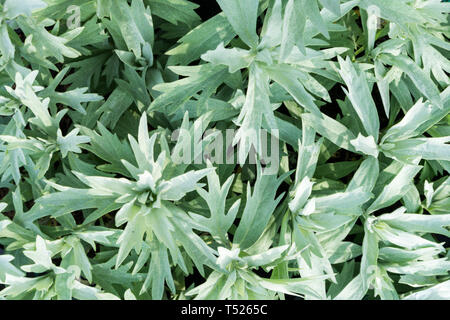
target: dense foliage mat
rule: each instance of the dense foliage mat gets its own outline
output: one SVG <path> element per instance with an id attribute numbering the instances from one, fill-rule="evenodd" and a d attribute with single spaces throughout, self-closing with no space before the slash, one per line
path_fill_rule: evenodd
<path id="1" fill-rule="evenodd" d="M 218 0 L 200 5 L 184 0 L 0 0 L 0 299 L 450 299 L 450 178 L 450 172 L 449 3 L 433 0 Z"/>

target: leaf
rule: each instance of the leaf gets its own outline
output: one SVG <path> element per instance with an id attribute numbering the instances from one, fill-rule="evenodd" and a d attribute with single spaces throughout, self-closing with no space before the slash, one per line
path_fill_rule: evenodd
<path id="1" fill-rule="evenodd" d="M 25 220 L 32 222 L 40 218 L 47 216 L 58 217 L 68 213 L 84 209 L 108 207 L 111 202 L 111 197 L 107 197 L 99 195 L 93 194 L 91 190 L 87 189 L 75 189 L 69 188 L 63 191 L 48 194 L 37 199 L 35 204 L 26 216 Z"/>
<path id="2" fill-rule="evenodd" d="M 245 1 L 233 0 L 217 0 L 218 3 L 238 36 L 251 48 L 257 47 L 258 41 L 258 37 L 256 33 L 256 23 L 258 12 L 258 8 L 259 0 L 249 0 Z"/>
<path id="3" fill-rule="evenodd" d="M 373 136 L 365 137 L 359 133 L 357 138 L 355 140 L 351 140 L 350 142 L 354 147 L 356 151 L 360 151 L 364 154 L 369 155 L 375 158 L 377 158 L 379 153 L 378 147 L 375 140 Z"/>
<path id="4" fill-rule="evenodd" d="M 389 206 L 393 204 L 400 199 L 408 192 L 409 185 L 414 177 L 420 170 L 422 166 L 412 165 L 403 165 L 399 173 L 384 187 L 382 191 L 370 206 L 367 210 L 368 214 L 378 210 Z"/>
<path id="5" fill-rule="evenodd" d="M 171 179 L 160 184 L 160 194 L 162 199 L 167 200 L 177 201 L 184 197 L 186 193 L 193 191 L 199 186 L 198 181 L 215 169 L 212 168 L 205 169 L 196 171 L 190 171 L 184 174 Z"/>
<path id="6" fill-rule="evenodd" d="M 32 272 L 31 270 L 37 271 L 39 267 L 40 272 L 47 270 L 52 269 L 54 265 L 51 258 L 52 254 L 50 250 L 48 250 L 47 245 L 45 241 L 42 237 L 38 236 L 36 238 L 35 250 L 26 250 L 23 252 L 25 256 L 32 260 L 34 264 L 23 266 L 22 269 L 28 272 Z"/>
<path id="7" fill-rule="evenodd" d="M 393 264 L 403 264 L 407 263 L 411 261 L 424 260 L 428 260 L 432 257 L 439 254 L 441 249 L 437 247 L 426 247 L 414 249 L 412 250 L 404 249 L 396 247 L 391 247 L 387 246 L 380 249 L 380 256 L 379 254 L 380 259 Z"/>
<path id="8" fill-rule="evenodd" d="M 275 208 L 282 198 L 283 194 L 275 198 L 276 192 L 277 189 L 282 180 L 273 175 L 266 175 L 262 174 L 259 168 L 259 174 L 252 192 L 250 185 L 247 185 L 247 201 L 239 224 L 234 235 L 233 242 L 240 244 L 240 248 L 244 249 L 249 247 L 260 237 L 266 226 Z"/>
<path id="9" fill-rule="evenodd" d="M 306 17 L 303 10 L 299 10 L 303 2 L 299 1 L 289 0 L 285 8 L 283 22 L 282 27 L 282 31 L 281 38 L 279 35 L 277 41 L 281 39 L 280 56 L 279 61 L 284 62 L 291 53 L 296 44 L 300 49 L 304 51 L 304 39 L 303 33 L 306 23 Z M 278 29 L 278 26 L 272 26 L 273 29 Z M 262 42 L 264 44 L 264 38 Z M 274 44 L 278 44 L 276 41 Z"/>
<path id="10" fill-rule="evenodd" d="M 250 266 L 257 267 L 266 265 L 274 263 L 277 259 L 280 259 L 282 254 L 288 249 L 288 245 L 272 248 L 265 252 L 256 255 L 250 256 L 243 258 L 243 260 L 247 262 Z"/>
<path id="11" fill-rule="evenodd" d="M 68 152 L 81 153 L 81 149 L 78 146 L 79 144 L 88 143 L 90 142 L 90 138 L 86 136 L 78 136 L 78 134 L 80 130 L 79 129 L 75 129 L 73 130 L 64 137 L 62 135 L 61 130 L 58 129 L 57 134 L 57 144 L 58 144 L 62 154 L 63 159 L 67 156 Z"/>
<path id="12" fill-rule="evenodd" d="M 373 157 L 369 157 L 362 162 L 358 169 L 355 173 L 346 190 L 349 191 L 361 188 L 363 190 L 367 192 L 371 192 L 375 186 L 377 180 L 379 175 L 379 165 L 378 160 Z"/>
<path id="13" fill-rule="evenodd" d="M 450 135 L 449 137 L 431 138 L 425 138 L 409 139 L 387 144 L 381 146 L 385 154 L 401 161 L 408 162 L 413 162 L 414 159 L 421 158 L 429 160 L 439 160 L 450 161 L 450 145 L 447 143 L 450 142 Z"/>
<path id="14" fill-rule="evenodd" d="M 403 230 L 408 232 L 425 233 L 430 233 L 441 234 L 446 236 L 450 236 L 450 232 L 444 227 L 450 227 L 450 216 L 446 215 L 427 215 L 407 214 L 399 212 L 398 213 L 386 214 L 382 215 L 379 219 L 384 222 L 395 228 Z"/>
<path id="15" fill-rule="evenodd" d="M 401 69 L 412 81 L 423 94 L 434 104 L 441 109 L 443 108 L 443 104 L 440 98 L 439 91 L 436 86 L 423 70 L 418 67 L 412 60 L 406 57 L 401 55 L 395 56 L 388 54 L 379 55 L 379 59 L 383 62 L 387 64 L 393 65 Z"/>
<path id="16" fill-rule="evenodd" d="M 390 265 L 386 265 L 386 268 L 389 272 L 403 274 L 409 274 L 425 276 L 430 276 L 447 275 L 450 268 L 450 262 L 446 258 L 442 259 L 438 259 L 427 261 L 410 262 L 407 266 Z"/>
<path id="17" fill-rule="evenodd" d="M 240 142 L 239 159 L 240 163 L 244 163 L 251 148 L 253 146 L 258 154 L 262 154 L 261 133 L 261 129 L 264 118 L 267 122 L 268 126 L 272 129 L 277 129 L 276 124 L 269 97 L 269 79 L 262 69 L 255 65 L 251 65 L 250 72 L 249 84 L 244 105 L 237 120 L 240 124 L 240 128 L 236 134 L 233 144 Z"/>
<path id="18" fill-rule="evenodd" d="M 111 21 L 116 23 L 129 50 L 133 52 L 137 58 L 144 56 L 151 66 L 153 58 L 154 57 L 145 52 L 145 44 L 149 44 L 150 51 L 153 44 L 154 37 L 153 32 L 153 24 L 150 9 L 144 6 L 142 1 L 132 1 L 130 8 L 125 2 L 120 2 L 111 7 Z"/>
<path id="19" fill-rule="evenodd" d="M 362 284 L 362 292 L 366 292 L 374 282 L 375 274 L 377 270 L 377 263 L 379 251 L 378 243 L 378 239 L 377 235 L 372 228 L 371 221 L 369 218 L 364 226 L 364 237 L 362 247 L 361 270 L 360 272 Z"/>
<path id="20" fill-rule="evenodd" d="M 151 294 L 153 299 L 157 300 L 162 299 L 164 292 L 164 283 L 166 282 L 172 291 L 175 292 L 175 287 L 171 272 L 170 266 L 167 253 L 167 249 L 160 245 L 157 250 L 153 250 L 151 256 L 150 265 L 146 280 L 143 285 L 141 290 L 141 294 L 147 291 L 147 287 L 151 287 Z"/>
<path id="21" fill-rule="evenodd" d="M 206 91 L 215 90 L 222 82 L 227 69 L 222 66 L 217 66 L 205 65 L 198 68 L 194 66 L 194 72 L 192 76 L 179 80 L 173 82 L 156 85 L 153 89 L 159 91 L 164 92 L 152 102 L 150 106 L 149 111 L 157 110 L 161 112 L 166 112 L 169 114 L 177 110 L 182 104 L 188 100 L 195 94 L 200 91 Z M 163 110 L 167 107 L 167 111 Z"/>
<path id="22" fill-rule="evenodd" d="M 272 66 L 265 66 L 264 69 L 267 73 L 269 77 L 278 83 L 293 97 L 295 101 L 307 110 L 316 116 L 320 117 L 321 115 L 320 111 L 316 105 L 312 96 L 305 90 L 303 85 L 297 80 L 303 78 L 303 73 L 297 69 L 293 69 L 290 65 L 284 64 L 282 65 L 277 65 L 276 68 Z"/>
<path id="23" fill-rule="evenodd" d="M 289 209 L 290 209 L 292 213 L 296 214 L 300 213 L 300 211 L 304 206 L 306 204 L 307 200 L 311 194 L 313 184 L 308 177 L 304 177 L 302 181 L 298 183 L 292 193 L 294 194 L 293 198 L 289 203 Z"/>
<path id="24" fill-rule="evenodd" d="M 12 0 L 6 0 L 4 3 L 4 7 L 3 9 L 6 14 L 7 18 L 12 19 L 16 18 L 18 15 L 22 15 L 31 16 L 32 12 L 46 7 L 48 5 L 44 1 L 38 0 L 26 0 L 19 2 Z"/>
<path id="25" fill-rule="evenodd" d="M 360 300 L 364 297 L 365 293 L 363 285 L 363 282 L 361 274 L 360 274 L 354 278 L 349 283 L 334 299 L 335 300 Z"/>
<path id="26" fill-rule="evenodd" d="M 141 249 L 142 243 L 142 239 L 146 230 L 145 225 L 145 218 L 142 213 L 142 211 L 137 208 L 134 208 L 128 220 L 128 222 L 123 232 L 119 238 L 117 243 L 121 245 L 120 246 L 115 265 L 116 270 L 128 256 L 132 249 L 135 249 L 138 254 Z"/>
<path id="27" fill-rule="evenodd" d="M 347 150 L 355 152 L 356 151 L 352 145 L 351 141 L 356 139 L 353 133 L 349 130 L 343 125 L 337 121 L 323 114 L 319 117 L 311 113 L 303 113 L 302 116 L 302 120 L 306 122 L 308 126 L 312 127 L 320 134 L 332 142 L 336 145 Z"/>
<path id="28" fill-rule="evenodd" d="M 79 88 L 74 90 L 68 91 L 63 92 L 65 93 L 54 92 L 49 94 L 49 96 L 52 100 L 53 103 L 60 103 L 69 106 L 75 110 L 83 114 L 87 114 L 81 103 L 100 101 L 104 98 L 96 94 L 90 93 L 85 93 L 89 88 Z"/>
<path id="29" fill-rule="evenodd" d="M 237 215 L 240 203 L 240 200 L 236 201 L 229 209 L 225 215 L 226 205 L 226 199 L 232 183 L 235 177 L 231 175 L 221 187 L 219 177 L 215 171 L 210 171 L 207 176 L 208 180 L 208 193 L 203 189 L 197 188 L 198 193 L 206 202 L 209 208 L 210 215 L 207 219 L 199 215 L 193 216 L 195 221 L 199 223 L 203 226 L 207 227 L 212 236 L 225 243 L 227 239 L 227 232 L 232 225 Z"/>
<path id="30" fill-rule="evenodd" d="M 315 280 L 313 277 L 309 278 L 289 279 L 260 279 L 261 286 L 262 286 L 270 290 L 276 291 L 288 294 L 295 295 L 299 294 L 304 295 L 309 295 L 316 298 L 321 298 L 321 295 L 315 290 L 310 286 L 313 282 L 319 279 L 324 279 L 327 277 L 323 276 L 324 277 L 317 277 Z"/>
<path id="31" fill-rule="evenodd" d="M 24 273 L 18 269 L 12 264 L 10 263 L 14 258 L 14 257 L 10 255 L 6 255 L 2 254 L 4 255 L 0 255 L 0 282 L 5 284 L 6 276 L 9 275 L 17 277 L 20 277 L 24 275 Z"/>
<path id="32" fill-rule="evenodd" d="M 8 33 L 8 28 L 6 24 L 1 25 L 0 34 L 0 51 L 6 60 L 14 58 L 15 51 L 15 47 L 12 43 Z"/>
<path id="33" fill-rule="evenodd" d="M 386 223 L 379 222 L 375 229 L 376 232 L 382 240 L 386 241 L 398 246 L 411 250 L 419 248 L 433 247 L 442 251 L 444 250 L 442 246 L 432 241 L 427 240 L 422 237 L 415 235 L 414 234 L 389 227 Z"/>
<path id="34" fill-rule="evenodd" d="M 369 192 L 364 192 L 362 187 L 354 190 L 345 192 L 337 192 L 331 195 L 320 197 L 314 198 L 316 210 L 320 211 L 321 210 L 328 211 L 332 210 L 338 212 L 342 212 L 348 213 L 352 209 L 357 208 L 361 206 L 369 200 L 373 195 Z"/>
<path id="35" fill-rule="evenodd" d="M 170 56 L 169 58 L 169 62 L 174 64 L 187 65 L 198 58 L 207 51 L 216 49 L 222 42 L 225 47 L 235 36 L 234 30 L 223 13 L 221 13 L 204 22 L 179 39 L 179 45 L 165 53 Z"/>
<path id="36" fill-rule="evenodd" d="M 381 18 L 383 18 L 389 21 L 393 21 L 400 24 L 409 23 L 420 23 L 424 21 L 424 20 L 417 10 L 403 1 L 393 2 L 389 0 L 378 0 L 375 5 L 380 13 Z M 371 6 L 375 4 L 368 0 L 362 0 L 358 5 L 367 10 Z"/>
<path id="37" fill-rule="evenodd" d="M 448 113 L 449 99 L 450 88 L 448 89 L 441 94 L 441 97 L 445 105 L 444 109 L 441 109 L 435 105 L 428 102 L 425 102 L 421 99 L 406 113 L 402 120 L 390 128 L 383 137 L 382 141 L 395 141 L 408 139 L 420 135 L 429 129 L 435 124 L 439 122 Z"/>
<path id="38" fill-rule="evenodd" d="M 320 148 L 323 142 L 322 138 L 318 142 L 314 142 L 316 134 L 314 128 L 308 125 L 306 121 L 302 121 L 302 140 L 298 142 L 298 156 L 296 169 L 295 182 L 297 184 L 305 178 L 303 177 L 308 177 L 312 180 L 317 165 L 318 159 L 320 152 Z"/>
<path id="39" fill-rule="evenodd" d="M 322 17 L 316 0 L 310 1 L 306 0 L 302 0 L 302 7 L 304 8 L 306 15 L 311 21 L 315 28 L 317 28 L 322 35 L 324 35 L 324 37 L 328 39 L 330 37 L 328 31 L 327 27 Z"/>
<path id="40" fill-rule="evenodd" d="M 232 73 L 249 66 L 251 62 L 251 57 L 249 52 L 245 50 L 236 48 L 230 49 L 225 49 L 223 43 L 220 43 L 218 47 L 214 50 L 208 51 L 201 56 L 202 59 L 211 63 L 215 65 L 220 65 L 220 64 L 228 66 L 229 72 Z"/>
<path id="41" fill-rule="evenodd" d="M 176 237 L 177 241 L 179 241 L 190 257 L 200 273 L 200 274 L 204 275 L 204 270 L 203 265 L 206 265 L 214 270 L 218 269 L 216 264 L 214 255 L 212 253 L 212 249 L 195 233 L 192 230 L 187 223 L 185 223 L 180 219 L 174 225 L 174 230 Z"/>
<path id="42" fill-rule="evenodd" d="M 42 24 L 35 24 L 28 20 L 19 17 L 18 23 L 24 33 L 28 35 L 25 41 L 25 45 L 29 51 L 38 52 L 40 58 L 45 60 L 48 57 L 55 57 L 60 62 L 64 62 L 64 57 L 71 58 L 76 58 L 80 56 L 80 52 L 66 45 L 70 39 L 56 36 L 48 32 Z M 78 28 L 77 32 L 81 32 L 83 30 Z"/>
<path id="43" fill-rule="evenodd" d="M 323 7 L 335 14 L 336 16 L 340 16 L 341 14 L 340 0 L 337 1 L 333 0 L 319 0 Z"/>
<path id="44" fill-rule="evenodd" d="M 42 100 L 38 98 L 34 90 L 33 85 L 35 80 L 38 75 L 38 71 L 34 71 L 29 73 L 26 77 L 22 77 L 21 73 L 16 73 L 15 78 L 16 88 L 13 90 L 12 88 L 6 87 L 10 94 L 14 95 L 25 105 L 30 109 L 37 118 L 39 122 L 38 123 L 44 130 L 55 125 L 55 121 L 51 117 L 48 109 L 49 99 Z"/>
<path id="45" fill-rule="evenodd" d="M 130 175 L 128 171 L 123 165 L 122 160 L 125 160 L 133 164 L 133 154 L 129 144 L 120 140 L 117 136 L 109 131 L 100 123 L 98 123 L 98 129 L 99 133 L 84 127 L 80 127 L 81 134 L 82 133 L 90 138 L 90 145 L 83 146 L 83 148 L 93 153 L 108 163 L 109 164 L 104 164 L 99 168 L 105 171 L 121 173 L 126 176 Z"/>
<path id="46" fill-rule="evenodd" d="M 200 19 L 194 10 L 198 8 L 198 5 L 186 0 L 144 0 L 149 3 L 152 13 L 171 23 L 176 25 L 180 22 L 184 23 L 191 26 L 197 23 Z"/>
<path id="47" fill-rule="evenodd" d="M 100 121 L 104 126 L 114 129 L 119 121 L 124 112 L 131 106 L 133 100 L 125 90 L 120 88 L 116 88 L 101 107 L 97 109 L 97 113 L 101 114 Z"/>
<path id="48" fill-rule="evenodd" d="M 348 91 L 344 90 L 350 100 L 364 127 L 366 132 L 369 136 L 373 136 L 376 143 L 378 140 L 378 134 L 380 127 L 376 106 L 371 97 L 371 93 L 369 89 L 366 76 L 364 72 L 359 70 L 357 71 L 348 56 L 346 60 L 344 60 L 338 56 L 338 60 L 341 68 L 340 71 L 340 75 L 347 85 Z"/>
<path id="49" fill-rule="evenodd" d="M 410 294 L 403 298 L 405 300 L 448 300 L 450 296 L 450 280 L 446 281 L 429 288 Z"/>
<path id="50" fill-rule="evenodd" d="M 278 26 L 288 19 L 283 19 L 282 14 L 282 5 L 281 0 L 275 0 L 272 7 L 268 11 L 266 16 L 267 22 L 263 24 L 263 27 L 261 31 L 261 42 L 259 46 L 262 48 L 270 48 L 275 47 L 281 43 L 282 31 Z"/>

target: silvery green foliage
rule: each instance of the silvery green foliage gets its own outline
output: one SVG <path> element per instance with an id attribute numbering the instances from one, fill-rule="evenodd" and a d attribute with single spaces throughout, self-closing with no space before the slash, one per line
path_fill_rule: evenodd
<path id="1" fill-rule="evenodd" d="M 217 0 L 219 12 L 204 22 L 196 12 L 198 5 L 186 0 L 0 0 L 0 299 L 284 299 L 288 296 L 306 299 L 450 299 L 450 178 L 450 120 L 449 3 L 433 0 Z M 278 172 L 268 175 L 263 161 L 253 164 L 250 158 L 262 159 L 265 142 L 257 133 L 264 128 L 277 139 Z M 214 149 L 214 143 L 228 128 L 236 131 L 231 144 L 223 147 L 234 161 L 223 163 L 201 151 Z M 181 163 L 175 159 L 185 151 L 192 161 Z"/>

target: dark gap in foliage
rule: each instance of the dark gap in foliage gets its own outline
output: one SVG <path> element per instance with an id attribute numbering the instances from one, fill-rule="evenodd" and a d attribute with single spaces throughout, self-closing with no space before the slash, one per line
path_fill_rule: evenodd
<path id="1" fill-rule="evenodd" d="M 375 48 L 380 44 L 388 40 L 389 40 L 389 36 L 388 35 L 384 35 L 386 36 L 381 37 L 376 40 L 374 44 L 374 48 Z"/>
<path id="2" fill-rule="evenodd" d="M 385 112 L 384 107 L 381 96 L 378 86 L 373 85 L 375 86 L 374 87 L 372 91 L 372 96 L 376 106 L 379 119 L 380 123 L 380 129 L 387 127 L 389 123 L 389 120 Z"/>
<path id="3" fill-rule="evenodd" d="M 341 112 L 340 108 L 336 100 L 340 100 L 344 101 L 346 97 L 345 93 L 342 89 L 342 84 L 338 83 L 332 87 L 328 92 L 329 92 L 330 97 L 332 97 L 332 103 L 328 103 L 319 109 L 324 113 L 324 114 L 334 119 L 336 119 L 338 115 L 342 117 L 343 116 Z"/>
<path id="4" fill-rule="evenodd" d="M 213 95 L 214 98 L 219 99 L 226 99 L 231 100 L 229 99 L 233 98 L 234 92 L 235 91 L 226 84 L 227 83 L 222 83 L 217 89 L 215 93 L 215 95 Z"/>
<path id="5" fill-rule="evenodd" d="M 35 203 L 34 200 L 30 200 L 28 201 L 27 201 L 23 203 L 24 207 L 24 209 L 29 210 L 33 207 Z"/>
<path id="6" fill-rule="evenodd" d="M 78 224 L 82 224 L 84 220 L 84 217 L 82 211 L 75 211 L 77 212 L 72 212 L 72 215 L 77 225 Z"/>
<path id="7" fill-rule="evenodd" d="M 26 38 L 25 34 L 24 33 L 21 29 L 16 29 L 14 30 L 15 32 L 18 36 L 22 42 L 24 42 Z"/>
<path id="8" fill-rule="evenodd" d="M 65 79 L 76 72 L 76 68 L 70 67 L 69 65 L 69 69 L 62 80 L 58 86 L 57 85 L 56 91 L 66 91 L 70 86 L 70 84 L 64 84 L 66 85 L 60 84 L 62 83 L 63 83 Z M 56 64 L 57 68 L 60 70 L 62 70 L 64 65 L 62 64 Z"/>
<path id="9" fill-rule="evenodd" d="M 9 211 L 8 212 L 4 212 L 0 213 L 7 217 L 11 220 L 13 220 L 15 215 L 15 211 Z"/>
<path id="10" fill-rule="evenodd" d="M 0 188 L 0 200 L 1 200 L 8 195 L 9 191 L 9 189 L 7 188 Z"/>
<path id="11" fill-rule="evenodd" d="M 189 66 L 197 66 L 203 62 L 204 64 L 203 60 L 199 59 L 198 59 L 196 60 L 195 60 L 191 62 L 188 64 L 186 65 Z M 186 76 L 179 75 L 179 79 L 186 78 Z"/>
<path id="12" fill-rule="evenodd" d="M 363 29 L 361 15 L 359 8 L 358 8 L 352 11 L 352 13 L 353 15 L 357 15 L 358 17 L 359 18 L 355 19 L 355 22 L 359 28 Z"/>
<path id="13" fill-rule="evenodd" d="M 206 0 L 192 0 L 190 1 L 199 5 L 199 9 L 198 7 L 195 11 L 201 18 L 203 22 L 213 17 L 221 12 L 220 6 L 219 5 L 216 1 Z"/>
<path id="14" fill-rule="evenodd" d="M 270 278 L 271 274 L 271 272 L 266 272 L 263 268 L 259 268 L 255 270 L 254 269 L 254 273 L 259 276 L 263 278 L 267 278 L 266 279 Z"/>
<path id="15" fill-rule="evenodd" d="M 236 219 L 235 218 L 235 223 L 232 225 L 228 231 L 228 234 L 229 240 L 233 244 L 234 234 L 241 220 L 241 216 L 239 212 Z M 242 205 L 242 209 L 245 205 L 245 204 L 240 204 Z"/>
<path id="16" fill-rule="evenodd" d="M 57 266 L 61 266 L 60 265 L 62 261 L 62 258 L 60 257 L 56 257 L 58 258 L 52 258 L 52 262 Z"/>
<path id="17" fill-rule="evenodd" d="M 423 166 L 421 173 L 414 178 L 414 184 L 419 185 L 423 187 L 424 181 L 426 180 L 430 181 L 433 180 L 435 181 L 447 176 L 449 175 L 444 175 L 445 168 L 444 170 L 443 168 L 440 172 L 435 170 L 435 168 L 431 165 L 432 161 L 424 160 L 422 159 L 419 164 L 419 165 Z M 439 165 L 436 161 L 435 164 Z M 424 197 L 421 198 L 424 200 Z"/>
<path id="18" fill-rule="evenodd" d="M 53 226 L 54 227 L 60 226 L 59 222 L 56 219 L 48 217 L 41 218 L 36 221 L 40 224 L 39 225 Z"/>
<path id="19" fill-rule="evenodd" d="M 96 249 L 95 252 L 92 248 L 88 249 L 87 254 L 86 254 L 89 259 L 94 259 L 96 257 L 96 253 L 100 252 L 99 249 L 100 245 L 96 245 Z"/>
<path id="20" fill-rule="evenodd" d="M 45 272 L 40 273 L 28 272 L 26 273 L 26 277 L 29 278 L 35 278 L 43 276 L 48 274 L 49 272 L 47 271 Z"/>
<path id="21" fill-rule="evenodd" d="M 247 159 L 245 164 L 241 166 L 241 176 L 242 182 L 246 184 L 248 181 L 252 187 L 253 186 L 253 182 L 255 182 L 256 178 L 256 165 L 250 164 L 248 158 Z"/>
<path id="22" fill-rule="evenodd" d="M 366 54 L 367 53 L 363 50 L 359 51 L 355 56 L 354 55 L 355 59 L 363 58 Z"/>
<path id="23" fill-rule="evenodd" d="M 343 241 L 351 242 L 355 242 L 356 235 L 354 234 L 348 234 L 344 239 Z"/>
<path id="24" fill-rule="evenodd" d="M 257 34 L 260 35 L 263 27 L 263 22 L 264 22 L 262 18 L 261 17 L 260 15 L 257 19 L 257 23 L 256 30 Z"/>
<path id="25" fill-rule="evenodd" d="M 288 197 L 288 194 L 290 190 L 290 184 L 289 184 L 285 181 L 283 181 L 280 186 L 277 190 L 275 197 L 275 199 L 280 196 L 283 192 L 285 193 L 282 200 L 281 199 L 280 204 L 287 195 Z"/>
<path id="26" fill-rule="evenodd" d="M 373 213 L 371 215 L 378 216 L 385 214 L 389 214 L 402 207 L 402 203 L 399 201 L 396 202 L 396 203 L 392 205 L 379 210 Z"/>
<path id="27" fill-rule="evenodd" d="M 115 225 L 115 214 L 118 212 L 116 211 L 113 213 L 108 213 L 101 217 L 101 219 L 97 220 L 96 221 L 94 225 L 97 226 L 101 226 L 115 228 L 120 230 L 124 230 L 126 225 L 126 224 L 121 225 L 123 226 L 117 227 Z M 101 220 L 101 224 L 100 222 Z"/>
<path id="28" fill-rule="evenodd" d="M 281 106 L 276 109 L 276 112 L 280 113 L 287 116 L 292 116 L 288 109 L 287 108 L 283 102 L 281 105 Z"/>
<path id="29" fill-rule="evenodd" d="M 49 69 L 49 71 L 52 77 L 55 78 L 57 76 L 58 72 L 58 71 L 51 69 Z M 60 70 L 61 70 L 59 66 L 58 68 L 58 65 L 56 65 L 59 71 Z"/>
<path id="30" fill-rule="evenodd" d="M 343 241 L 347 241 L 356 243 L 357 244 L 361 244 L 362 242 L 362 234 L 364 233 L 363 224 L 361 220 L 362 219 L 357 219 L 351 232 L 345 237 Z"/>
<path id="31" fill-rule="evenodd" d="M 449 246 L 450 248 L 450 237 L 444 236 L 446 235 L 436 234 L 432 234 L 433 237 L 440 243 L 444 243 L 444 247 L 448 248 Z"/>
<path id="32" fill-rule="evenodd" d="M 185 278 L 185 287 L 188 288 L 192 285 L 194 285 L 194 287 L 198 286 L 204 283 L 205 282 L 205 278 L 200 274 L 196 268 L 193 268 L 193 273 L 189 275 Z"/>
<path id="33" fill-rule="evenodd" d="M 328 163 L 335 163 L 345 161 L 352 161 L 359 160 L 359 159 L 358 155 L 354 153 L 344 149 L 339 149 L 333 154 L 327 162 Z"/>
<path id="34" fill-rule="evenodd" d="M 70 129 L 73 123 L 72 119 L 71 118 L 67 112 L 62 118 L 60 122 L 60 127 L 62 135 L 65 136 L 70 132 Z M 59 104 L 60 108 L 65 108 L 60 105 Z"/>

